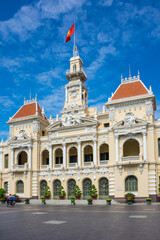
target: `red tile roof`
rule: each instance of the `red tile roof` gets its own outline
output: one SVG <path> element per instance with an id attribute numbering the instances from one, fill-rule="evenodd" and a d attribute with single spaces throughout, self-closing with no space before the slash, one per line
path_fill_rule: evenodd
<path id="1" fill-rule="evenodd" d="M 34 116 L 36 113 L 36 103 L 31 103 L 29 104 L 23 105 L 13 117 L 12 119 L 14 119 L 30 116 Z M 42 118 L 42 111 L 38 103 L 37 102 L 38 109 L 38 113 Z M 45 119 L 47 119 L 46 117 L 45 115 Z"/>
<path id="2" fill-rule="evenodd" d="M 136 82 L 132 82 L 121 84 L 116 91 L 111 99 L 112 100 L 119 100 L 117 99 L 132 97 L 140 95 L 144 95 L 148 93 L 148 91 L 144 85 L 143 85 L 141 81 L 134 81 Z"/>

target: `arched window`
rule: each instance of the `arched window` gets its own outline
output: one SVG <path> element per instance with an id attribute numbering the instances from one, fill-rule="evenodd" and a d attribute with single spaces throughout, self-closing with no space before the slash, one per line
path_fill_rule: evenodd
<path id="1" fill-rule="evenodd" d="M 63 162 L 63 152 L 61 148 L 57 148 L 59 149 L 56 149 L 55 154 L 55 164 L 62 164 Z"/>
<path id="2" fill-rule="evenodd" d="M 138 190 L 138 181 L 136 177 L 134 176 L 128 176 L 125 181 L 125 192 L 137 192 Z"/>
<path id="3" fill-rule="evenodd" d="M 21 180 L 17 182 L 17 193 L 24 193 L 24 185 L 23 180 L 22 182 Z"/>
<path id="4" fill-rule="evenodd" d="M 105 178 L 101 178 L 99 182 L 99 198 L 102 199 L 106 199 L 108 196 L 109 192 L 108 189 L 109 191 L 108 179 L 104 177 Z"/>
<path id="5" fill-rule="evenodd" d="M 4 182 L 4 189 L 6 193 L 7 195 L 8 193 L 8 182 Z"/>
<path id="6" fill-rule="evenodd" d="M 69 198 L 73 197 L 73 193 L 76 183 L 77 182 L 73 179 L 70 179 L 68 182 L 68 198 L 71 199 Z"/>
<path id="7" fill-rule="evenodd" d="M 129 139 L 124 143 L 123 148 L 123 157 L 132 156 L 139 156 L 140 151 L 139 142 L 137 140 L 133 139 Z"/>
<path id="8" fill-rule="evenodd" d="M 158 155 L 160 158 L 160 138 L 158 138 Z"/>
<path id="9" fill-rule="evenodd" d="M 42 165 L 49 165 L 49 151 L 48 150 L 44 150 L 42 153 Z"/>
<path id="10" fill-rule="evenodd" d="M 76 72 L 76 64 L 74 64 L 73 67 L 73 72 Z"/>
<path id="11" fill-rule="evenodd" d="M 47 182 L 44 180 L 43 179 L 40 183 L 40 195 L 41 197 L 44 196 L 44 192 L 46 187 L 47 187 Z"/>
<path id="12" fill-rule="evenodd" d="M 77 148 L 73 147 L 72 146 L 69 150 L 69 163 L 76 163 L 77 161 Z"/>
<path id="13" fill-rule="evenodd" d="M 59 199 L 58 192 L 59 187 L 60 189 L 61 184 L 60 180 L 55 180 L 53 184 L 53 198 L 55 199 Z"/>
<path id="14" fill-rule="evenodd" d="M 90 198 L 90 193 L 92 182 L 89 178 L 86 178 L 83 182 L 83 198 L 86 199 Z"/>
<path id="15" fill-rule="evenodd" d="M 23 164 L 27 163 L 27 153 L 24 151 L 23 151 L 19 153 L 18 158 L 18 165 L 25 165 Z"/>
<path id="16" fill-rule="evenodd" d="M 88 145 L 86 147 L 85 145 L 84 152 L 84 162 L 93 162 L 93 150 L 92 146 Z"/>
<path id="17" fill-rule="evenodd" d="M 4 164 L 4 168 L 7 169 L 8 168 L 8 164 L 9 154 L 5 154 L 4 159 L 5 157 L 4 161 L 5 159 Z"/>
<path id="18" fill-rule="evenodd" d="M 102 144 L 100 147 L 100 161 L 102 161 L 109 160 L 109 148 L 108 144 Z"/>

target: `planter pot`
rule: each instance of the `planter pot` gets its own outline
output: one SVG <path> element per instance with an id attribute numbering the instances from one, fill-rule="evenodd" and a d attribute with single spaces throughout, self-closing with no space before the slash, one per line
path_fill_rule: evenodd
<path id="1" fill-rule="evenodd" d="M 59 197 L 61 201 L 62 200 L 64 199 L 64 196 L 61 196 Z"/>
<path id="2" fill-rule="evenodd" d="M 97 198 L 97 196 L 92 196 L 91 195 L 92 199 L 96 200 Z"/>
<path id="3" fill-rule="evenodd" d="M 42 202 L 42 205 L 46 204 L 46 202 Z"/>
<path id="4" fill-rule="evenodd" d="M 80 200 L 81 196 L 75 196 L 76 200 Z"/>
<path id="5" fill-rule="evenodd" d="M 92 202 L 88 202 L 88 205 L 92 205 Z"/>
<path id="6" fill-rule="evenodd" d="M 30 202 L 25 202 L 25 204 L 30 204 Z"/>
<path id="7" fill-rule="evenodd" d="M 111 205 L 111 202 L 107 202 L 106 200 L 106 205 Z"/>
<path id="8" fill-rule="evenodd" d="M 45 196 L 45 199 L 49 199 L 51 197 L 49 196 Z"/>
<path id="9" fill-rule="evenodd" d="M 151 205 L 151 201 L 147 201 L 147 205 Z"/>
<path id="10" fill-rule="evenodd" d="M 132 202 L 128 202 L 128 205 L 132 205 Z"/>
<path id="11" fill-rule="evenodd" d="M 71 205 L 75 205 L 75 202 L 71 202 Z"/>

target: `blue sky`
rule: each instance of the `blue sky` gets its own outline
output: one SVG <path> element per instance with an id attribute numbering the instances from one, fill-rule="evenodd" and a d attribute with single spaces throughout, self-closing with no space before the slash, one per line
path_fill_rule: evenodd
<path id="1" fill-rule="evenodd" d="M 8 126 L 6 122 L 23 104 L 24 97 L 29 98 L 31 88 L 32 98 L 37 93 L 40 106 L 44 106 L 47 118 L 51 115 L 55 117 L 63 107 L 65 93 L 63 88 L 68 81 L 65 76 L 65 72 L 69 67 L 69 60 L 72 55 L 73 41 L 73 36 L 71 41 L 65 44 L 66 34 L 75 20 L 76 24 L 76 41 L 88 78 L 86 84 L 89 91 L 89 106 L 96 106 L 100 109 L 116 89 L 120 83 L 120 76 L 128 77 L 129 63 L 131 66 L 131 74 L 136 76 L 139 68 L 141 79 L 148 88 L 152 84 L 152 89 L 156 97 L 157 107 L 156 118 L 160 118 L 160 81 L 159 77 L 160 55 L 160 1 L 154 0 L 134 0 L 129 1 L 121 0 L 101 0 L 97 1 L 81 0 L 39 0 L 35 1 L 31 0 L 6 0 L 0 2 L 0 82 L 1 86 L 0 91 L 0 111 L 1 115 L 0 126 L 0 138 L 7 139 L 8 133 Z"/>

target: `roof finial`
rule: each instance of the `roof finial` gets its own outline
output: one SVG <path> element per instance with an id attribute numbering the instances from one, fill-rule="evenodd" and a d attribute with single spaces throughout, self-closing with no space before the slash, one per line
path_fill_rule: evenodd
<path id="1" fill-rule="evenodd" d="M 26 104 L 26 100 L 24 96 L 24 106 Z"/>
<path id="2" fill-rule="evenodd" d="M 37 103 L 37 94 L 36 92 L 35 100 Z"/>
<path id="3" fill-rule="evenodd" d="M 129 77 L 131 77 L 131 72 L 130 63 L 129 66 Z"/>
<path id="4" fill-rule="evenodd" d="M 140 80 L 140 73 L 138 69 L 138 80 Z"/>
<path id="5" fill-rule="evenodd" d="M 121 73 L 121 84 L 123 81 L 123 77 Z"/>

